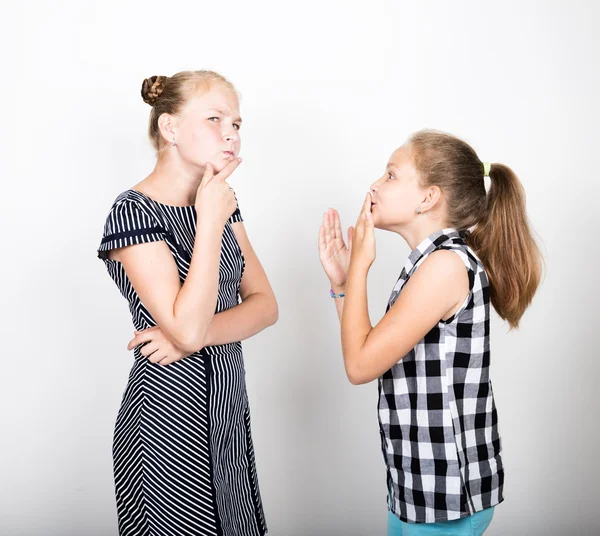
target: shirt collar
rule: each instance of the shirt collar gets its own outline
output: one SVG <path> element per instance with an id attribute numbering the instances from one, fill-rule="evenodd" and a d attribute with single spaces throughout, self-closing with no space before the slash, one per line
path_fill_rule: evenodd
<path id="1" fill-rule="evenodd" d="M 410 274 L 413 269 L 422 258 L 438 248 L 445 243 L 457 238 L 461 238 L 461 233 L 454 228 L 444 228 L 433 233 L 423 240 L 410 254 L 404 266 L 401 277 L 406 277 L 407 274 Z"/>

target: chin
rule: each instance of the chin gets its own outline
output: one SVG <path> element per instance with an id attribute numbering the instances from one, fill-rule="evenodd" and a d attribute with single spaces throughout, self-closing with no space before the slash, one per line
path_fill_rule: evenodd
<path id="1" fill-rule="evenodd" d="M 381 230 L 389 230 L 389 227 L 383 222 L 378 218 L 375 217 L 373 218 L 374 228 Z"/>
<path id="2" fill-rule="evenodd" d="M 206 161 L 208 165 L 209 163 L 212 167 L 215 175 L 219 173 L 225 166 L 227 162 L 225 162 L 221 159 L 214 159 Z"/>
<path id="3" fill-rule="evenodd" d="M 224 164 L 220 163 L 216 163 L 210 162 L 211 165 L 213 169 L 213 171 L 215 175 L 219 173 L 224 167 Z"/>
<path id="4" fill-rule="evenodd" d="M 211 164 L 215 170 L 215 172 L 220 171 L 236 158 L 237 158 L 237 154 L 236 156 L 230 157 L 219 156 L 210 161 Z"/>

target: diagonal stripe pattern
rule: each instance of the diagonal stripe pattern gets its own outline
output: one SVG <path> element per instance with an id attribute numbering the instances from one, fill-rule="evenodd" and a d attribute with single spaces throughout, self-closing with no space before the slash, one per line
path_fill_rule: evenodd
<path id="1" fill-rule="evenodd" d="M 262 536 L 267 532 L 257 479 L 251 434 L 242 347 L 239 342 L 204 349 L 166 367 L 151 363 L 135 348 L 135 358 L 123 396 L 114 431 L 113 453 L 115 486 L 120 536 L 237 536 Z M 111 249 L 147 242 L 165 240 L 177 265 L 181 282 L 185 281 L 190 264 L 197 221 L 195 208 L 163 205 L 134 190 L 129 190 L 118 196 L 107 218 L 98 255 L 105 263 L 110 276 L 128 302 L 135 328 L 140 331 L 156 324 L 139 299 L 120 263 L 107 257 Z M 239 304 L 239 287 L 244 268 L 244 259 L 230 224 L 243 220 L 238 207 L 227 223 L 223 235 L 219 273 L 219 289 L 216 308 L 217 313 Z"/>

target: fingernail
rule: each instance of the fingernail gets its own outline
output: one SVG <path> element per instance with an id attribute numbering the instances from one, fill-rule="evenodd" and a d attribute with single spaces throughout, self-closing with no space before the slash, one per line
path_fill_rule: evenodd
<path id="1" fill-rule="evenodd" d="M 238 160 L 241 164 L 242 160 L 242 157 L 238 157 Z"/>

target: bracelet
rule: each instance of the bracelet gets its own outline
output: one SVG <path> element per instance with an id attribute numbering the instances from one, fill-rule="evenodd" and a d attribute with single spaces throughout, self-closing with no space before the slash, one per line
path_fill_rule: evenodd
<path id="1" fill-rule="evenodd" d="M 336 294 L 334 293 L 333 289 L 330 289 L 330 294 L 331 298 L 341 298 L 345 297 L 345 295 L 344 293 Z"/>

